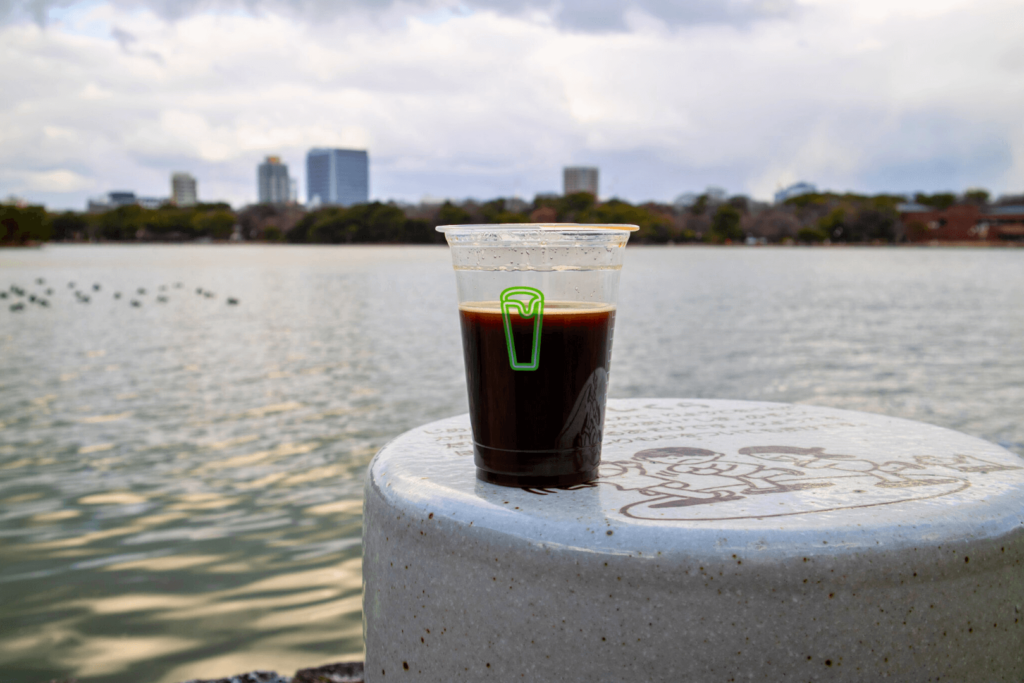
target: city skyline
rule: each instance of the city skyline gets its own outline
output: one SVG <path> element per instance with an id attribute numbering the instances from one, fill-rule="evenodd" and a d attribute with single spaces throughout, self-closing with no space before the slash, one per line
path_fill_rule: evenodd
<path id="1" fill-rule="evenodd" d="M 183 5 L 159 0 L 13 1 L 0 4 L 0 83 L 5 93 L 0 114 L 0 196 L 14 195 L 55 208 L 77 208 L 108 190 L 130 187 L 142 197 L 165 194 L 167 172 L 183 168 L 200 180 L 202 196 L 239 206 L 257 201 L 251 170 L 268 155 L 281 155 L 304 190 L 304 153 L 314 146 L 373 150 L 370 199 L 417 202 L 425 196 L 444 198 L 526 197 L 559 190 L 565 163 L 601 167 L 601 197 L 663 201 L 711 185 L 764 200 L 800 179 L 840 192 L 933 192 L 983 186 L 998 194 L 1024 192 L 1024 138 L 1017 113 L 1024 105 L 1018 0 L 841 3 L 828 0 L 683 4 L 645 0 L 622 3 L 546 3 L 418 0 L 408 3 L 328 3 L 317 0 L 251 0 L 243 9 L 228 0 Z"/>
<path id="2" fill-rule="evenodd" d="M 503 200 L 527 206 L 535 202 L 581 192 L 593 194 L 597 204 L 626 200 L 616 197 L 600 196 L 596 190 L 598 167 L 563 167 L 563 192 L 539 192 L 530 197 L 513 197 L 465 198 L 424 196 L 417 202 L 377 198 L 346 202 L 325 202 L 308 197 L 305 203 L 297 194 L 296 180 L 287 176 L 287 165 L 280 162 L 278 157 L 271 156 L 258 166 L 257 185 L 259 189 L 267 179 L 262 176 L 267 166 L 284 170 L 283 178 L 274 179 L 285 189 L 284 199 L 262 199 L 264 190 L 258 189 L 259 200 L 236 206 L 216 198 L 179 203 L 173 191 L 175 176 L 185 176 L 192 185 L 191 196 L 195 196 L 196 179 L 186 173 L 172 173 L 172 194 L 168 197 L 139 196 L 132 190 L 111 190 L 87 199 L 85 213 L 97 213 L 128 205 L 136 205 L 146 209 L 157 209 L 166 206 L 192 207 L 201 204 L 226 204 L 240 210 L 258 204 L 288 204 L 312 211 L 331 206 L 349 207 L 358 204 L 377 202 L 405 207 L 436 207 L 449 202 L 456 205 L 481 204 L 496 200 Z M 731 199 L 744 199 L 758 207 L 782 206 L 788 199 L 807 194 L 864 197 L 902 197 L 907 208 L 929 194 L 915 192 L 845 193 L 826 188 L 818 188 L 813 183 L 798 181 L 775 192 L 773 198 L 762 200 L 740 193 L 731 193 L 720 187 L 708 186 L 702 190 L 681 193 L 669 201 L 636 202 L 640 205 L 651 204 L 682 209 L 690 208 L 702 197 L 714 207 Z M 979 194 L 985 197 L 984 201 L 1002 205 L 1008 202 L 1019 207 L 1024 193 L 992 194 L 985 188 L 974 186 L 960 192 L 938 192 L 933 195 L 955 201 L 977 202 Z M 0 204 L 29 206 L 30 202 L 14 195 L 0 199 Z M 62 209 L 41 205 L 51 211 L 81 211 L 77 208 Z M 322 152 L 331 150 L 310 150 Z"/>

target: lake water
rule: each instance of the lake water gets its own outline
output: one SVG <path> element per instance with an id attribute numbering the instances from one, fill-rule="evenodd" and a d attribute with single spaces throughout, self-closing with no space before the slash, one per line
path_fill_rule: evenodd
<path id="1" fill-rule="evenodd" d="M 366 466 L 377 448 L 408 428 L 467 410 L 454 282 L 447 249 L 438 247 L 70 246 L 0 251 L 0 290 L 15 285 L 37 295 L 52 287 L 49 307 L 10 312 L 11 297 L 0 300 L 0 665 L 5 683 L 36 683 L 62 676 L 107 683 L 170 683 L 264 668 L 282 672 L 362 656 L 360 593 L 361 488 Z M 873 248 L 628 248 L 622 279 L 610 392 L 615 397 L 714 397 L 806 403 L 890 414 L 953 428 L 1024 452 L 1024 250 Z M 90 296 L 89 304 L 76 301 L 76 289 Z"/>

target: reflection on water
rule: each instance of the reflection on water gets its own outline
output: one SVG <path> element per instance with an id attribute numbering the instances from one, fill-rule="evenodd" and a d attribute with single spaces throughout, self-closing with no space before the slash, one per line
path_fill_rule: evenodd
<path id="1" fill-rule="evenodd" d="M 362 477 L 370 458 L 390 437 L 420 423 L 465 410 L 454 291 L 445 249 L 307 249 L 101 246 L 48 248 L 31 252 L 0 252 L 0 289 L 17 283 L 31 292 L 38 277 L 55 290 L 49 309 L 0 310 L 0 669 L 4 681 L 35 683 L 62 675 L 103 681 L 167 683 L 269 667 L 284 672 L 332 661 L 362 658 L 360 553 Z M 70 281 L 78 287 L 102 284 L 88 304 L 77 302 Z M 138 308 L 112 294 L 147 289 Z M 196 287 L 219 293 L 214 299 L 194 294 Z"/>
<path id="2" fill-rule="evenodd" d="M 366 464 L 388 438 L 419 424 L 466 410 L 453 274 L 444 248 L 383 248 L 60 246 L 0 252 L 0 289 L 53 287 L 50 309 L 0 310 L 0 667 L 5 682 L 32 683 L 69 675 L 93 681 L 167 683 L 265 668 L 284 672 L 362 655 L 360 596 L 361 486 Z M 623 275 L 610 391 L 613 396 L 694 396 L 801 402 L 888 413 L 960 429 L 1024 453 L 1024 301 L 1024 252 L 972 250 L 631 249 Z M 82 288 L 101 283 L 87 305 L 76 300 L 70 281 Z"/>

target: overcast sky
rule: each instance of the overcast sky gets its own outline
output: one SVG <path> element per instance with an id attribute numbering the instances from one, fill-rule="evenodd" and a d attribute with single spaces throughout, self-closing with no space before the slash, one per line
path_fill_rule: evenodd
<path id="1" fill-rule="evenodd" d="M 170 172 L 183 170 L 197 176 L 201 201 L 226 200 L 237 206 L 256 200 L 256 165 L 268 154 L 282 155 L 305 197 L 305 152 L 315 145 L 369 150 L 371 198 L 417 201 L 424 197 L 486 198 L 560 191 L 563 165 L 599 165 L 602 197 L 663 201 L 712 185 L 766 199 L 779 187 L 802 179 L 833 190 L 910 192 L 985 187 L 996 193 L 1024 193 L 1024 0 L 563 0 L 410 0 L 106 0 L 0 0 L 0 198 L 11 194 L 55 208 L 84 208 L 86 199 L 119 188 L 154 197 L 168 196 Z"/>

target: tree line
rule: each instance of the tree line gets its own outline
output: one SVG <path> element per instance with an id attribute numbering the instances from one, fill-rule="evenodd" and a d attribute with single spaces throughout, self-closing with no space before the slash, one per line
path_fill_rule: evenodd
<path id="1" fill-rule="evenodd" d="M 485 202 L 471 201 L 400 207 L 394 204 L 373 203 L 346 208 L 329 207 L 306 213 L 292 209 L 267 206 L 254 207 L 241 211 L 239 223 L 246 239 L 308 244 L 397 243 L 444 244 L 444 236 L 434 230 L 439 225 L 515 223 L 559 223 L 634 224 L 640 227 L 630 241 L 649 244 L 686 243 L 721 244 L 743 242 L 749 237 L 768 242 L 878 241 L 895 242 L 901 239 L 896 203 L 904 198 L 822 194 L 772 208 L 741 196 L 720 200 L 703 194 L 688 208 L 656 203 L 634 205 L 618 199 L 599 202 L 588 192 L 561 196 L 540 196 L 530 203 L 520 200 L 499 198 Z"/>
<path id="2" fill-rule="evenodd" d="M 101 213 L 48 212 L 41 206 L 21 206 L 14 204 L 0 204 L 0 243 L 15 244 L 54 241 L 193 241 L 198 239 L 225 240 L 231 236 L 237 221 L 235 213 L 227 203 L 212 203 L 186 208 L 168 206 L 150 210 L 136 205 L 121 206 Z"/>
<path id="3" fill-rule="evenodd" d="M 434 229 L 442 224 L 545 223 L 626 223 L 640 226 L 631 241 L 651 244 L 684 243 L 728 244 L 753 240 L 772 243 L 895 243 L 905 240 L 896 205 L 908 201 L 904 195 L 815 193 L 792 197 L 780 205 L 768 205 L 741 195 L 725 197 L 703 193 L 684 206 L 650 202 L 636 205 L 617 199 L 600 202 L 586 192 L 562 196 L 538 196 L 533 202 L 501 198 L 483 202 L 471 201 L 413 205 L 375 202 L 347 207 L 325 207 L 309 212 L 298 206 L 253 205 L 236 212 L 224 203 L 202 204 L 187 208 L 168 206 L 150 210 L 136 205 L 123 206 L 100 213 L 48 212 L 41 206 L 0 205 L 0 243 L 15 244 L 52 241 L 162 241 L 227 240 L 235 234 L 243 240 L 305 244 L 401 243 L 406 244 L 443 244 L 445 238 Z M 944 193 L 915 195 L 916 202 L 939 210 L 960 203 L 987 204 L 991 198 L 985 190 L 970 190 L 963 194 Z"/>

